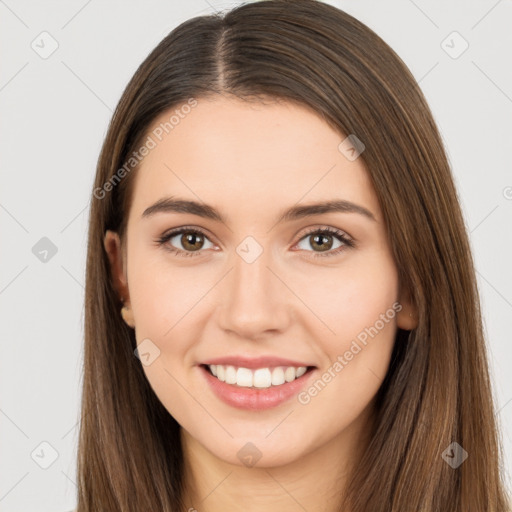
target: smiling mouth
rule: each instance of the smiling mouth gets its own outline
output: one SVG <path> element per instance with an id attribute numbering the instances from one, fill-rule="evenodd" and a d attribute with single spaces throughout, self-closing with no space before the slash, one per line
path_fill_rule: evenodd
<path id="1" fill-rule="evenodd" d="M 202 366 L 207 372 L 218 380 L 236 387 L 260 389 L 275 388 L 294 381 L 316 368 L 313 366 L 279 366 L 251 369 L 229 365 L 209 365 L 203 364 Z"/>

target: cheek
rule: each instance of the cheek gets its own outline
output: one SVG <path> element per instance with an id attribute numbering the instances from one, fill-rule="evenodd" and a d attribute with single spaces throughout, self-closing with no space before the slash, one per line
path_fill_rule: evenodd
<path id="1" fill-rule="evenodd" d="M 188 314 L 192 311 L 194 305 L 204 293 L 205 281 L 201 279 L 190 269 L 171 263 L 172 254 L 166 255 L 164 249 L 146 248 L 134 248 L 128 259 L 129 291 L 138 335 L 153 336 L 162 341 L 172 336 L 172 330 L 180 327 L 180 323 L 186 323 Z"/>
<path id="2" fill-rule="evenodd" d="M 392 260 L 378 253 L 371 260 L 365 263 L 364 269 L 353 268 L 343 276 L 343 282 L 338 282 L 339 288 L 330 290 L 331 297 L 338 297 L 336 304 L 329 306 L 329 319 L 336 335 L 331 337 L 324 345 L 329 361 L 319 382 L 317 388 L 321 389 L 326 388 L 316 405 L 335 403 L 339 406 L 332 413 L 332 421 L 338 420 L 346 414 L 342 411 L 350 411 L 358 415 L 376 394 L 387 372 L 396 335 L 396 316 L 398 312 L 398 281 L 396 268 Z M 318 391 L 312 390 L 313 395 Z"/>
<path id="3" fill-rule="evenodd" d="M 360 411 L 376 393 L 387 371 L 396 335 L 396 320 L 398 301 L 398 277 L 395 264 L 387 252 L 373 251 L 360 258 L 355 258 L 338 269 L 323 270 L 330 278 L 316 280 L 318 286 L 312 288 L 310 278 L 302 278 L 310 284 L 305 290 L 310 291 L 302 297 L 322 321 L 321 323 L 315 317 L 308 327 L 317 333 L 316 338 L 327 357 L 322 369 L 327 374 L 320 378 L 319 389 L 325 384 L 329 389 L 320 400 L 326 404 L 333 400 L 339 403 L 345 411 Z M 330 329 L 327 335 L 325 325 Z"/>
<path id="4" fill-rule="evenodd" d="M 326 437 L 346 427 L 366 410 L 378 391 L 388 371 L 396 334 L 396 310 L 386 293 L 358 305 L 359 310 L 350 315 L 350 309 L 347 303 L 339 306 L 347 308 L 338 312 L 338 322 L 334 324 L 337 335 L 323 340 L 323 347 L 328 360 L 319 373 L 318 379 L 298 397 L 299 403 L 305 405 L 305 411 L 317 411 L 325 425 L 332 425 L 332 429 L 323 433 Z M 315 425 L 315 420 L 310 420 Z"/>
<path id="5" fill-rule="evenodd" d="M 340 264 L 338 268 L 317 268 L 314 280 L 311 279 L 311 273 L 302 273 L 296 276 L 296 290 L 300 290 L 300 296 L 303 301 L 315 315 L 316 325 L 323 331 L 328 328 L 331 334 L 330 338 L 339 342 L 355 337 L 367 327 L 374 325 L 392 306 L 398 299 L 398 278 L 395 264 L 386 253 L 375 251 L 360 257 L 355 257 Z M 318 319 L 323 320 L 319 324 Z"/>
<path id="6" fill-rule="evenodd" d="M 191 406 L 191 398 L 183 386 L 189 377 L 187 373 L 188 355 L 195 338 L 193 331 L 194 325 L 190 322 L 195 310 L 194 305 L 203 294 L 193 273 L 171 265 L 159 250 L 134 247 L 128 258 L 129 289 L 136 327 L 136 336 L 138 345 L 148 338 L 157 348 L 152 349 L 158 354 L 151 363 L 143 366 L 143 370 L 151 387 L 165 408 L 176 418 L 182 419 L 187 413 L 187 408 Z"/>

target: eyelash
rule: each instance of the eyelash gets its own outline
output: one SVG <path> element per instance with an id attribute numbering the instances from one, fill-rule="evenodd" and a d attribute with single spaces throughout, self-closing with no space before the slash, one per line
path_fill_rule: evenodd
<path id="1" fill-rule="evenodd" d="M 325 234 L 335 236 L 344 244 L 336 249 L 328 251 L 324 253 L 320 253 L 313 251 L 305 251 L 308 252 L 313 252 L 316 254 L 312 258 L 336 256 L 348 248 L 356 246 L 353 240 L 347 237 L 347 235 L 343 232 L 334 228 L 328 227 L 324 227 L 320 228 L 313 228 L 309 230 L 300 238 L 298 243 L 303 239 L 314 234 Z M 200 229 L 185 226 L 171 231 L 165 234 L 157 240 L 158 245 L 161 246 L 167 243 L 173 237 L 180 234 L 187 233 L 198 234 L 208 238 L 208 235 Z M 177 256 L 189 257 L 201 255 L 202 250 L 195 252 L 190 252 L 181 250 L 169 245 L 164 248 Z"/>

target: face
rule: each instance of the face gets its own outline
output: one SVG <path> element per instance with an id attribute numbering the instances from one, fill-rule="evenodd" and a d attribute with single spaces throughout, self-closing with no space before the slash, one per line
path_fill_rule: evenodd
<path id="1" fill-rule="evenodd" d="M 127 226 L 125 254 L 120 253 L 117 235 L 108 231 L 105 240 L 121 294 L 128 299 L 129 312 L 124 319 L 134 328 L 145 374 L 157 397 L 182 427 L 182 433 L 213 456 L 230 464 L 247 465 L 247 456 L 268 467 L 290 463 L 347 438 L 348 433 L 363 428 L 389 364 L 397 327 L 410 328 L 410 306 L 399 294 L 397 270 L 388 243 L 380 208 L 362 157 L 355 158 L 344 138 L 308 108 L 285 102 L 250 103 L 224 98 L 200 99 L 167 134 L 160 129 L 173 112 L 158 117 L 147 134 L 155 143 L 136 172 Z M 307 210 L 308 205 L 345 200 L 345 209 Z M 195 208 L 172 205 L 169 199 L 199 203 Z M 209 369 L 205 364 L 214 362 L 220 364 Z"/>

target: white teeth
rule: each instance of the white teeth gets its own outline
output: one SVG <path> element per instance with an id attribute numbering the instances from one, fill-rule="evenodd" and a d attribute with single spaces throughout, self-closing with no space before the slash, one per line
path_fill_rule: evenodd
<path id="1" fill-rule="evenodd" d="M 295 381 L 295 376 L 296 372 L 294 367 L 288 367 L 285 371 L 284 375 L 287 382 L 292 382 L 294 379 Z"/>
<path id="2" fill-rule="evenodd" d="M 282 367 L 277 367 L 273 369 L 271 381 L 272 385 L 276 386 L 279 385 L 284 384 L 285 380 L 285 376 L 284 371 Z"/>
<path id="3" fill-rule="evenodd" d="M 230 365 L 208 365 L 213 375 L 221 381 L 234 385 L 244 387 L 267 388 L 271 386 L 278 386 L 287 382 L 291 382 L 305 374 L 307 370 L 306 366 L 298 367 L 289 367 L 261 368 L 254 370 L 241 367 L 237 368 Z"/>
<path id="4" fill-rule="evenodd" d="M 231 366 L 227 366 L 226 368 L 225 375 L 225 382 L 229 384 L 236 384 L 237 380 L 237 373 L 235 367 Z"/>
<path id="5" fill-rule="evenodd" d="M 242 368 L 238 368 L 236 376 L 236 382 L 238 386 L 248 387 L 252 387 L 253 385 L 253 373 L 250 369 L 244 368 L 240 367 Z"/>
<path id="6" fill-rule="evenodd" d="M 253 382 L 253 386 L 259 388 L 267 388 L 271 386 L 271 373 L 269 368 L 265 368 L 261 369 L 257 369 L 254 371 Z"/>
<path id="7" fill-rule="evenodd" d="M 307 367 L 298 367 L 296 371 L 296 377 L 298 378 L 307 372 Z"/>

